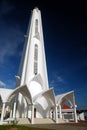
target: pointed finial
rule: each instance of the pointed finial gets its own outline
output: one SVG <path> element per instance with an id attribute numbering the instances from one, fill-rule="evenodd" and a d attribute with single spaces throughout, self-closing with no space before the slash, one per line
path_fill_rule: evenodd
<path id="1" fill-rule="evenodd" d="M 38 7 L 33 8 L 37 11 L 39 10 Z"/>

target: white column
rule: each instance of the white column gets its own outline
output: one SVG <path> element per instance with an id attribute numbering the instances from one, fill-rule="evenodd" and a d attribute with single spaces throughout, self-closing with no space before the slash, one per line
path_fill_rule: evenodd
<path id="1" fill-rule="evenodd" d="M 24 118 L 27 118 L 27 103 L 25 101 L 24 108 Z"/>
<path id="2" fill-rule="evenodd" d="M 13 113 L 13 118 L 17 117 L 16 116 L 16 102 L 14 102 Z"/>
<path id="3" fill-rule="evenodd" d="M 27 103 L 26 110 L 26 118 L 28 118 L 28 111 L 29 107 Z"/>
<path id="4" fill-rule="evenodd" d="M 12 118 L 12 110 L 11 108 L 10 114 L 10 118 Z"/>
<path id="5" fill-rule="evenodd" d="M 53 119 L 52 118 L 52 110 L 50 110 L 49 113 L 49 118 Z"/>
<path id="6" fill-rule="evenodd" d="M 55 109 L 54 107 L 53 114 L 53 120 L 55 120 Z"/>
<path id="7" fill-rule="evenodd" d="M 3 122 L 5 110 L 5 103 L 3 103 L 2 111 L 1 118 L 1 122 Z"/>
<path id="8" fill-rule="evenodd" d="M 27 116 L 29 119 L 29 105 L 27 105 Z"/>
<path id="9" fill-rule="evenodd" d="M 78 106 L 74 105 L 74 119 L 76 123 L 78 122 L 77 118 L 76 107 Z"/>
<path id="10" fill-rule="evenodd" d="M 57 109 L 58 105 L 56 103 L 55 110 L 55 120 L 57 124 L 58 122 L 58 110 Z"/>
<path id="11" fill-rule="evenodd" d="M 34 104 L 31 104 L 31 124 L 34 124 Z"/>
<path id="12" fill-rule="evenodd" d="M 59 117 L 62 118 L 62 112 L 61 105 L 59 105 Z"/>

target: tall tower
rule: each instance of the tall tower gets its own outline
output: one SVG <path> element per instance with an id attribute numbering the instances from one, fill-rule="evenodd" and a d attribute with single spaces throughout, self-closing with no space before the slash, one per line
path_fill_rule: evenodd
<path id="1" fill-rule="evenodd" d="M 58 122 L 58 118 L 60 118 L 62 122 L 62 112 L 63 114 L 64 121 L 67 119 L 64 117 L 64 113 L 67 114 L 67 118 L 68 116 L 68 112 L 70 116 L 70 112 L 72 113 L 70 120 L 73 119 L 77 122 L 76 108 L 73 90 L 67 93 L 55 96 L 55 94 L 53 88 L 49 88 L 48 85 L 47 71 L 45 58 L 44 43 L 43 38 L 43 34 L 41 18 L 41 14 L 39 9 L 37 8 L 35 8 L 32 12 L 30 24 L 28 28 L 27 35 L 26 33 L 25 39 L 25 43 L 24 50 L 22 56 L 19 74 L 20 75 L 16 76 L 17 82 L 17 88 L 12 91 L 12 90 L 7 91 L 8 89 L 6 90 L 1 89 L 0 91 L 0 95 L 2 107 L 2 110 L 0 123 L 2 123 L 4 119 L 4 117 L 7 112 L 6 112 L 9 107 L 10 109 L 10 117 L 11 119 L 21 118 L 29 118 L 32 124 L 35 122 L 35 118 L 49 118 L 56 121 L 57 124 Z M 62 111 L 63 110 L 62 107 L 67 101 L 71 104 L 70 110 Z M 6 95 L 3 95 L 4 91 L 8 92 L 7 93 Z M 20 123 L 22 121 L 19 119 L 18 119 Z M 8 119 L 7 121 L 12 121 Z M 23 124 L 23 119 L 22 122 Z"/>
<path id="2" fill-rule="evenodd" d="M 25 36 L 25 44 L 23 53 L 21 62 L 19 75 L 20 79 L 20 86 L 24 85 L 25 84 L 27 85 L 29 90 L 31 93 L 32 97 L 33 97 L 39 93 L 49 89 L 48 84 L 47 70 L 46 66 L 45 53 L 44 47 L 43 32 L 42 26 L 41 13 L 39 9 L 38 8 L 34 8 L 36 9 L 33 9 L 30 21 L 30 24 L 28 28 L 27 34 Z"/>

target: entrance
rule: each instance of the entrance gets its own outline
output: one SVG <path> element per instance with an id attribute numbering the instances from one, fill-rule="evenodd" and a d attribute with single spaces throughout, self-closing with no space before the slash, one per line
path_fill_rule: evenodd
<path id="1" fill-rule="evenodd" d="M 34 108 L 34 118 L 36 118 L 36 108 Z"/>

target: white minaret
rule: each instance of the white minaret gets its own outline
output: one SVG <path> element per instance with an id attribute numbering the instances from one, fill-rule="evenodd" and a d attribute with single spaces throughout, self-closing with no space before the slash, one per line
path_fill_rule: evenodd
<path id="1" fill-rule="evenodd" d="M 31 19 L 30 24 L 28 28 L 27 34 L 25 36 L 25 45 L 22 57 L 20 69 L 19 75 L 20 79 L 20 86 L 27 84 L 25 85 L 27 85 L 29 90 L 31 93 L 32 97 L 33 97 L 39 93 L 41 92 L 49 89 L 48 84 L 47 70 L 46 66 L 45 53 L 44 46 L 43 33 L 41 17 L 41 13 L 39 9 L 38 8 L 34 8 L 36 9 L 33 9 Z"/>
<path id="2" fill-rule="evenodd" d="M 9 105 L 11 111 L 10 116 L 10 117 L 14 119 L 17 118 L 29 118 L 31 123 L 32 124 L 36 123 L 35 120 L 35 118 L 52 118 L 57 124 L 58 122 L 58 112 L 60 107 L 68 100 L 73 107 L 72 112 L 75 116 L 75 122 L 77 122 L 76 108 L 75 101 L 73 93 L 73 91 L 64 94 L 58 95 L 56 97 L 56 101 L 55 98 L 55 94 L 53 88 L 49 88 L 48 85 L 47 71 L 46 64 L 44 47 L 43 34 L 41 18 L 41 14 L 39 9 L 37 8 L 36 8 L 32 11 L 32 15 L 29 27 L 27 33 L 25 37 L 25 43 L 24 50 L 22 56 L 19 74 L 20 75 L 16 76 L 17 84 L 17 88 L 13 90 L 14 91 L 8 93 L 8 96 L 4 95 L 5 96 L 2 101 L 3 104 L 1 118 L 1 123 L 3 122 L 5 113 L 6 113 L 6 105 Z M 17 120 L 20 120 L 18 121 L 23 123 L 23 120 L 19 119 Z M 60 115 L 62 115 L 62 112 L 60 112 Z M 67 99 L 67 100 L 64 99 L 68 98 Z M 68 111 L 65 112 L 68 113 Z"/>

